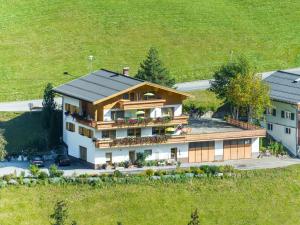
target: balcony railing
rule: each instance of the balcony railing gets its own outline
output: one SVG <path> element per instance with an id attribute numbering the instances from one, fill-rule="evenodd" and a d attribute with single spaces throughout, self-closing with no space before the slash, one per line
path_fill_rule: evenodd
<path id="1" fill-rule="evenodd" d="M 98 129 L 106 129 L 121 128 L 125 128 L 132 127 L 130 128 L 139 127 L 147 127 L 147 126 L 164 125 L 162 124 L 171 125 L 188 124 L 188 119 L 189 117 L 185 115 L 181 115 L 183 116 L 167 117 L 149 118 L 126 118 L 118 119 L 115 121 L 98 121 L 96 127 Z"/>
<path id="2" fill-rule="evenodd" d="M 165 99 L 153 99 L 145 100 L 135 101 L 125 100 L 123 99 L 119 101 L 120 110 L 121 109 L 125 110 L 140 109 L 148 109 L 152 108 L 163 107 L 163 106 L 166 101 Z"/>
<path id="3" fill-rule="evenodd" d="M 245 122 L 234 119 L 230 117 L 229 116 L 226 120 L 226 122 L 234 126 L 247 130 L 254 130 L 261 129 L 260 127 L 253 124 L 252 124 Z"/>
<path id="4" fill-rule="evenodd" d="M 148 145 L 161 144 L 166 144 L 179 143 L 185 140 L 185 136 L 183 135 L 155 135 L 157 136 L 141 137 L 133 137 L 119 138 L 111 140 L 97 140 L 96 143 L 96 147 L 99 148 L 106 148 L 123 147 Z"/>

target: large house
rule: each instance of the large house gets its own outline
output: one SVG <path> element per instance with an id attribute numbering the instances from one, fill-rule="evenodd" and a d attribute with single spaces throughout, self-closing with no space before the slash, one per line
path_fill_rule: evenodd
<path id="1" fill-rule="evenodd" d="M 63 101 L 63 140 L 68 150 L 69 155 L 87 162 L 92 168 L 98 168 L 104 164 L 125 161 L 135 161 L 138 152 L 148 153 L 147 160 L 171 160 L 183 162 L 203 162 L 219 160 L 239 159 L 250 158 L 259 154 L 259 137 L 265 136 L 265 130 L 258 127 L 230 119 L 226 122 L 217 120 L 190 121 L 188 116 L 183 114 L 182 102 L 190 95 L 170 88 L 129 77 L 127 68 L 123 70 L 123 74 L 101 69 L 55 88 L 54 91 L 62 96 Z"/>
<path id="2" fill-rule="evenodd" d="M 275 140 L 279 141 L 295 156 L 299 156 L 300 137 L 299 128 L 299 120 L 298 116 L 300 107 L 300 68 L 294 68 L 296 69 L 280 70 L 268 73 L 264 80 L 270 87 L 270 96 L 272 103 L 272 107 L 266 110 L 266 120 L 264 126 L 267 130 L 268 134 L 272 136 Z"/>

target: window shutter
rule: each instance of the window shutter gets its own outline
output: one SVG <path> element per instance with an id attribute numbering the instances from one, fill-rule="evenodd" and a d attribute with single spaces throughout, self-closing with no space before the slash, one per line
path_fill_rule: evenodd
<path id="1" fill-rule="evenodd" d="M 275 116 L 276 116 L 276 109 L 273 109 L 272 111 L 272 115 Z"/>
<path id="2" fill-rule="evenodd" d="M 281 111 L 281 118 L 284 118 L 284 111 Z"/>
<path id="3" fill-rule="evenodd" d="M 291 120 L 294 120 L 295 118 L 295 114 L 293 113 L 291 113 Z"/>

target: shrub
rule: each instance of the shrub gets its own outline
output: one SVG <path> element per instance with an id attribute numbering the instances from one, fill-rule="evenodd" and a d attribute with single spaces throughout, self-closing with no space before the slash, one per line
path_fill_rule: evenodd
<path id="1" fill-rule="evenodd" d="M 63 176 L 63 171 L 57 169 L 59 168 L 54 164 L 52 164 L 49 169 L 50 178 L 51 177 L 59 177 Z"/>
<path id="2" fill-rule="evenodd" d="M 114 177 L 122 177 L 123 175 L 119 170 L 115 170 L 113 174 Z"/>
<path id="3" fill-rule="evenodd" d="M 39 179 L 44 180 L 48 178 L 48 174 L 46 172 L 42 171 L 41 171 L 38 176 Z"/>
<path id="4" fill-rule="evenodd" d="M 15 177 L 14 176 L 13 174 L 7 174 L 3 176 L 2 179 L 7 182 Z"/>
<path id="5" fill-rule="evenodd" d="M 145 172 L 145 174 L 149 177 L 154 175 L 154 171 L 151 169 L 147 169 Z"/>
<path id="6" fill-rule="evenodd" d="M 40 170 L 38 166 L 32 164 L 29 166 L 29 170 L 32 176 L 37 177 L 38 177 L 38 176 L 40 172 Z"/>
<path id="7" fill-rule="evenodd" d="M 234 168 L 233 166 L 229 165 L 223 165 L 225 166 L 220 166 L 219 168 L 219 172 L 226 173 L 233 173 L 235 169 Z"/>

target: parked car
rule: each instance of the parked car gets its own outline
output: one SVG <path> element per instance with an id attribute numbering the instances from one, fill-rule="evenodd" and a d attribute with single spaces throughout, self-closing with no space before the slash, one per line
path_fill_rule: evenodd
<path id="1" fill-rule="evenodd" d="M 71 162 L 70 158 L 66 155 L 58 155 L 55 160 L 55 163 L 59 166 L 70 166 Z"/>
<path id="2" fill-rule="evenodd" d="M 30 161 L 30 164 L 35 165 L 39 167 L 43 167 L 45 166 L 44 162 L 45 164 L 43 157 L 39 155 L 37 156 L 33 156 Z"/>

